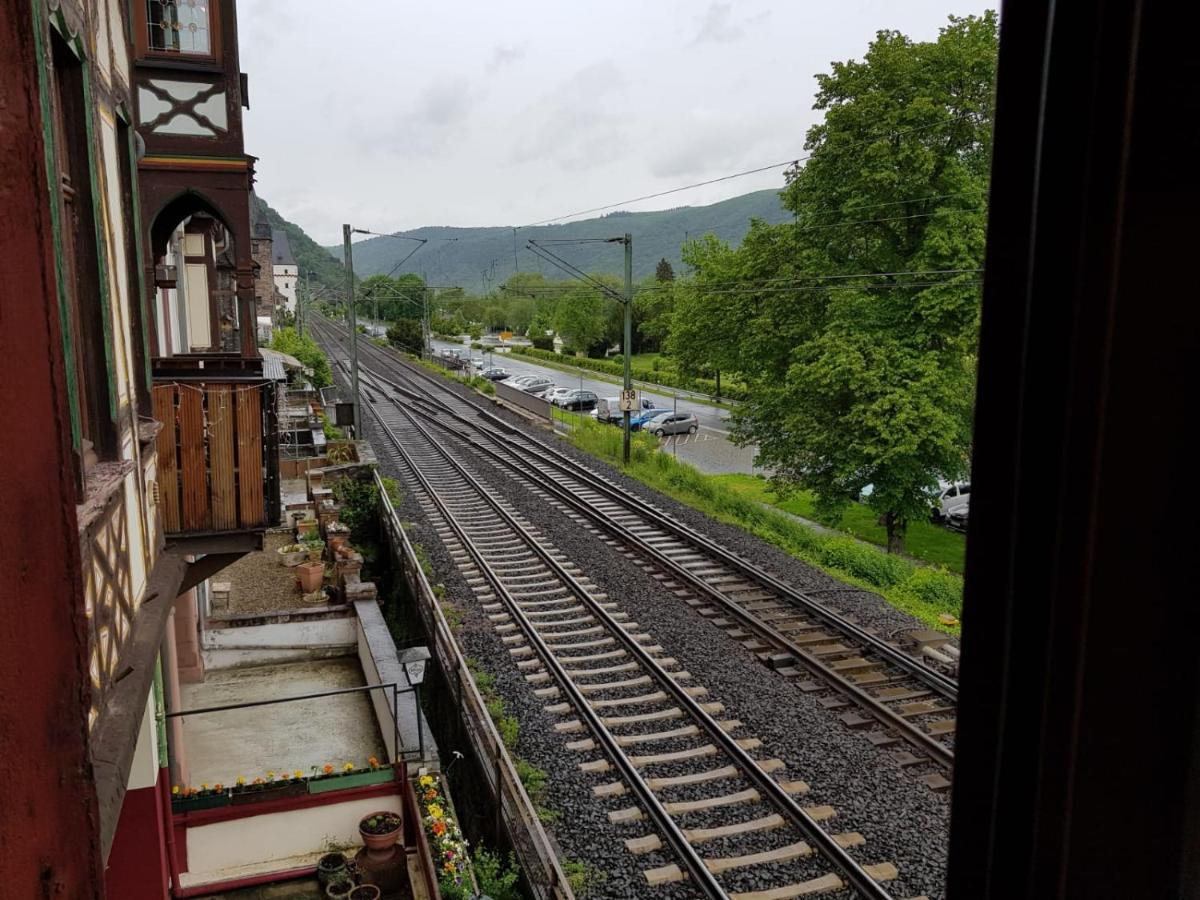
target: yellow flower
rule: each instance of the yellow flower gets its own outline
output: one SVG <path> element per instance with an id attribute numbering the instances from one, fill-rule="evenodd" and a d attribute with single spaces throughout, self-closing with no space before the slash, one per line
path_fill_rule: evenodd
<path id="1" fill-rule="evenodd" d="M 354 764 L 350 762 L 346 762 L 343 767 L 345 772 L 352 772 L 356 768 Z"/>
<path id="2" fill-rule="evenodd" d="M 266 774 L 268 780 L 274 780 L 277 774 L 272 770 L 268 770 Z"/>
<path id="3" fill-rule="evenodd" d="M 441 819 L 444 813 L 441 807 L 435 804 L 431 804 L 427 809 L 430 816 L 434 819 Z"/>
<path id="4" fill-rule="evenodd" d="M 172 795 L 177 796 L 181 793 L 181 789 L 179 785 L 174 785 L 172 788 Z"/>
<path id="5" fill-rule="evenodd" d="M 293 771 L 293 776 L 295 779 L 299 779 L 303 778 L 303 772 L 298 769 Z"/>
<path id="6" fill-rule="evenodd" d="M 419 780 L 419 784 L 423 787 L 429 787 L 434 783 L 434 779 L 429 775 L 422 775 Z"/>
<path id="7" fill-rule="evenodd" d="M 209 786 L 208 783 L 202 783 L 201 785 L 201 789 L 204 790 L 208 790 Z"/>
<path id="8" fill-rule="evenodd" d="M 244 786 L 247 781 L 246 777 L 242 775 L 238 775 L 236 779 L 236 784 L 239 786 Z"/>

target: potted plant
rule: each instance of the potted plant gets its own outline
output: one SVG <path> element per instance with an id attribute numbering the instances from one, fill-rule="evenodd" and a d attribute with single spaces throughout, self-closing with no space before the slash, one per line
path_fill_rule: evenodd
<path id="1" fill-rule="evenodd" d="M 304 519 L 297 522 L 296 529 L 298 538 L 303 541 L 305 537 L 315 535 L 317 531 L 318 523 L 316 519 Z"/>
<path id="2" fill-rule="evenodd" d="M 277 552 L 280 564 L 286 567 L 295 567 L 305 560 L 307 553 L 306 548 L 300 544 L 289 544 L 278 548 Z"/>
<path id="3" fill-rule="evenodd" d="M 183 787 L 177 786 L 172 789 L 172 809 L 176 812 L 205 809 L 229 805 L 230 801 L 230 794 L 222 784 L 209 785 L 203 783 L 199 789 L 192 787 Z"/>
<path id="4" fill-rule="evenodd" d="M 374 885 L 364 884 L 356 887 L 352 890 L 349 896 L 349 900 L 378 900 L 381 896 L 380 888 Z"/>
<path id="5" fill-rule="evenodd" d="M 314 535 L 311 539 L 305 540 L 302 545 L 306 553 L 309 562 L 316 562 L 321 560 L 324 554 L 324 544 L 319 538 Z"/>
<path id="6" fill-rule="evenodd" d="M 359 832 L 367 851 L 368 856 L 374 858 L 387 857 L 396 844 L 401 832 L 403 823 L 400 813 L 388 811 L 376 811 L 362 818 L 359 824 Z"/>
<path id="7" fill-rule="evenodd" d="M 297 567 L 299 583 L 304 594 L 308 594 L 317 590 L 322 586 L 324 578 L 324 564 L 319 561 L 314 562 L 310 561 L 302 563 Z"/>
<path id="8" fill-rule="evenodd" d="M 332 900 L 348 900 L 356 887 L 353 882 L 343 877 L 333 881 L 328 884 L 325 889 L 326 896 Z"/>
<path id="9" fill-rule="evenodd" d="M 322 889 L 327 888 L 330 883 L 347 880 L 347 873 L 346 858 L 342 852 L 333 852 L 324 855 L 318 860 L 317 867 L 318 880 Z"/>

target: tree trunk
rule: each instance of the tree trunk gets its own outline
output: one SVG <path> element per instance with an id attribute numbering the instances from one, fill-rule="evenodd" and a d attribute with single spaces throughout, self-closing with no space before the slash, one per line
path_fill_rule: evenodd
<path id="1" fill-rule="evenodd" d="M 906 521 L 900 516 L 892 512 L 887 512 L 884 517 L 887 534 L 887 553 L 892 554 L 902 555 L 905 550 L 905 543 Z"/>
<path id="2" fill-rule="evenodd" d="M 720 376 L 720 372 L 718 369 L 715 373 L 715 395 L 718 400 L 721 396 Z"/>

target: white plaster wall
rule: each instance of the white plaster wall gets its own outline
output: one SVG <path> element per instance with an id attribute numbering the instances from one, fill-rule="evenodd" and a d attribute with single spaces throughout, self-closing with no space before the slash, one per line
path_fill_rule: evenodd
<path id="1" fill-rule="evenodd" d="M 354 645 L 356 637 L 356 618 L 342 618 L 271 624 L 230 628 L 208 629 L 203 632 L 202 641 L 204 648 L 213 650 L 249 648 L 320 648 L 343 647 L 348 650 Z"/>
<path id="2" fill-rule="evenodd" d="M 276 287 L 285 298 L 285 307 L 290 312 L 295 312 L 297 300 L 298 267 L 290 265 L 273 265 L 273 276 Z"/>
<path id="3" fill-rule="evenodd" d="M 372 812 L 384 810 L 401 813 L 401 799 L 398 794 L 357 799 L 330 805 L 250 817 L 187 829 L 188 884 L 201 884 L 221 878 L 226 870 L 319 852 L 330 847 L 347 847 L 359 844 L 358 821 Z"/>
<path id="4" fill-rule="evenodd" d="M 378 726 L 386 746 L 389 760 L 397 760 L 397 753 L 395 734 L 395 717 L 392 705 L 392 690 L 374 690 L 369 693 Z M 369 685 L 381 684 L 382 680 L 359 619 L 355 617 L 354 622 L 359 660 L 365 677 L 365 683 Z"/>
<path id="5" fill-rule="evenodd" d="M 138 734 L 136 746 L 131 766 L 127 787 L 130 791 L 153 786 L 156 782 L 158 774 L 157 734 L 155 720 L 156 705 L 154 691 L 151 690 Z"/>

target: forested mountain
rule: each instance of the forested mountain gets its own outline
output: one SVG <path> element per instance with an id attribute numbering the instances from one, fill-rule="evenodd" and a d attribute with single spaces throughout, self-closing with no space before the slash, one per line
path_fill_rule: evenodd
<path id="1" fill-rule="evenodd" d="M 342 291 L 345 287 L 345 277 L 340 248 L 336 258 L 332 257 L 328 251 L 310 238 L 301 227 L 285 219 L 261 198 L 255 195 L 256 213 L 269 223 L 273 229 L 282 230 L 288 234 L 289 242 L 303 278 L 304 273 L 310 272 L 314 287 L 322 285 L 333 290 Z"/>
<path id="2" fill-rule="evenodd" d="M 774 224 L 792 218 L 781 204 L 778 190 L 763 190 L 706 206 L 650 212 L 619 212 L 571 223 L 518 229 L 506 227 L 455 227 L 429 226 L 402 232 L 403 236 L 429 240 L 395 274 L 424 273 L 429 284 L 461 286 L 471 293 L 488 293 L 514 273 L 514 241 L 516 249 L 516 264 L 522 272 L 541 272 L 549 280 L 565 280 L 568 276 L 524 248 L 527 241 L 620 236 L 629 231 L 634 237 L 634 279 L 654 274 L 659 259 L 666 258 L 677 271 L 683 272 L 679 250 L 686 238 L 695 239 L 708 232 L 736 245 L 747 231 L 752 217 Z M 413 241 L 379 236 L 354 244 L 354 267 L 360 278 L 387 273 L 418 245 Z M 601 243 L 555 246 L 552 250 L 586 272 L 623 274 L 623 258 L 620 246 Z M 327 249 L 340 261 L 341 245 Z"/>

